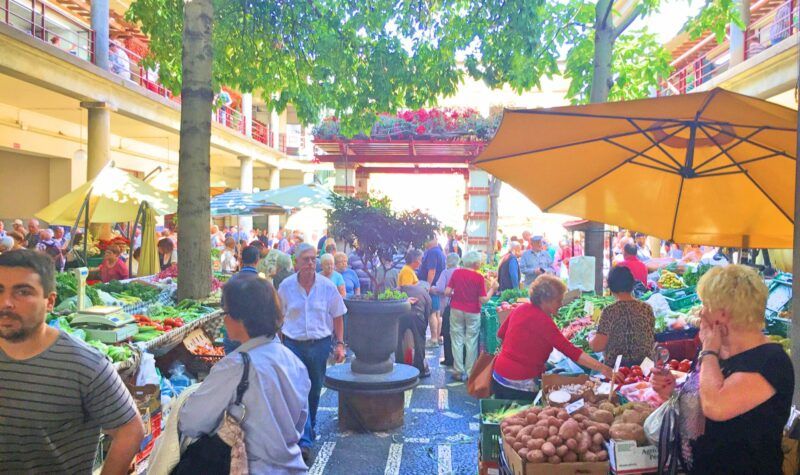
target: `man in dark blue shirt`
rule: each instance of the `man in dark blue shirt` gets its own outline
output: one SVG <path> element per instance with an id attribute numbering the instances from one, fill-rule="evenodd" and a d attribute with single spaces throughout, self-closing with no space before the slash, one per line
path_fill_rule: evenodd
<path id="1" fill-rule="evenodd" d="M 432 238 L 427 244 L 426 250 L 423 255 L 422 262 L 416 273 L 420 281 L 427 281 L 433 289 L 439 277 L 446 267 L 446 257 L 436 238 Z M 440 299 L 438 294 L 431 294 L 432 306 L 432 311 L 429 320 L 431 339 L 427 346 L 435 348 L 439 346 L 439 339 L 441 331 L 440 304 Z"/>

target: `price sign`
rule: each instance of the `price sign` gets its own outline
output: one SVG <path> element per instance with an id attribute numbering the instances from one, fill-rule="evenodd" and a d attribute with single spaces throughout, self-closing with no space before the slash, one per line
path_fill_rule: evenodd
<path id="1" fill-rule="evenodd" d="M 584 399 L 580 399 L 566 406 L 566 410 L 569 415 L 570 415 L 584 407 L 585 403 Z"/>
<path id="2" fill-rule="evenodd" d="M 621 365 L 622 357 L 621 353 L 620 355 L 617 356 L 613 370 L 614 374 L 618 372 Z"/>

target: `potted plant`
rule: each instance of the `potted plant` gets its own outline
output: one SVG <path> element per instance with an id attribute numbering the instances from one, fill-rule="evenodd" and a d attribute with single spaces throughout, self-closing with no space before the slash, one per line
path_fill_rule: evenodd
<path id="1" fill-rule="evenodd" d="M 439 224 L 436 219 L 420 211 L 397 213 L 391 210 L 389 200 L 370 198 L 366 200 L 343 196 L 334 196 L 331 201 L 332 209 L 328 211 L 328 228 L 330 235 L 354 248 L 364 264 L 364 270 L 370 280 L 372 289 L 385 289 L 385 273 L 377 272 L 382 263 L 378 257 L 402 254 L 411 247 L 419 247 L 434 236 Z M 393 367 L 390 356 L 396 350 L 398 334 L 398 319 L 404 313 L 411 310 L 407 295 L 401 292 L 387 290 L 380 292 L 369 292 L 360 297 L 346 299 L 349 344 L 356 356 L 351 366 L 353 373 L 378 374 L 391 372 Z"/>

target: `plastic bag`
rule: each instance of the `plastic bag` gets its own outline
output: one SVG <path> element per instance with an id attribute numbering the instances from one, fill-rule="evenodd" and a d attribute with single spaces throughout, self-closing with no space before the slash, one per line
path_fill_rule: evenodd
<path id="1" fill-rule="evenodd" d="M 570 259 L 568 285 L 568 290 L 579 289 L 588 292 L 594 290 L 595 284 L 595 257 L 591 256 L 577 256 Z"/>
<path id="2" fill-rule="evenodd" d="M 156 370 L 155 359 L 152 353 L 142 352 L 139 368 L 136 377 L 136 386 L 142 386 L 150 384 L 156 385 L 160 385 L 161 378 Z"/>
<path id="3" fill-rule="evenodd" d="M 651 306 L 656 317 L 663 316 L 668 316 L 674 313 L 671 310 L 668 303 L 663 295 L 656 293 L 646 300 L 646 303 Z"/>

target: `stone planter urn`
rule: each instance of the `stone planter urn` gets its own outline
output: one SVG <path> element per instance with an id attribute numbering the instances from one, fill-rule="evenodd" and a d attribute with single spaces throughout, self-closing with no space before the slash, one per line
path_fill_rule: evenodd
<path id="1" fill-rule="evenodd" d="M 350 299 L 345 301 L 348 311 L 347 315 L 348 343 L 356 357 L 349 363 L 332 366 L 326 371 L 325 386 L 339 392 L 338 405 L 339 425 L 343 430 L 367 431 L 384 431 L 402 426 L 404 421 L 404 392 L 418 385 L 419 371 L 412 366 L 394 363 L 392 356 L 397 346 L 398 338 L 399 318 L 412 307 L 407 301 L 385 301 Z"/>
<path id="2" fill-rule="evenodd" d="M 347 299 L 345 303 L 348 310 L 346 317 L 348 330 L 349 346 L 355 354 L 355 358 L 351 363 L 351 368 L 354 373 L 369 374 L 379 374 L 390 373 L 393 368 L 393 362 L 391 357 L 397 346 L 399 317 L 410 310 L 410 304 L 406 301 L 385 301 L 354 299 Z"/>

